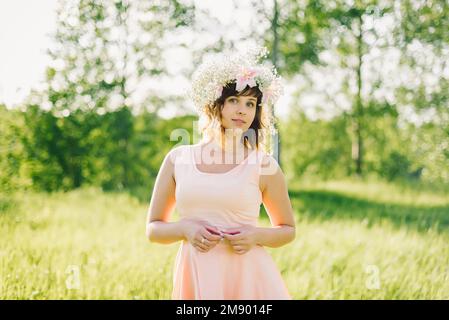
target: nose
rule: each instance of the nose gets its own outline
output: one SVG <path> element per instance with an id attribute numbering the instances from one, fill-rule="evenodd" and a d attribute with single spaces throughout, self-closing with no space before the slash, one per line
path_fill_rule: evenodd
<path id="1" fill-rule="evenodd" d="M 244 109 L 244 105 L 240 104 L 239 105 L 237 109 L 237 114 L 242 115 L 244 115 L 245 114 Z"/>

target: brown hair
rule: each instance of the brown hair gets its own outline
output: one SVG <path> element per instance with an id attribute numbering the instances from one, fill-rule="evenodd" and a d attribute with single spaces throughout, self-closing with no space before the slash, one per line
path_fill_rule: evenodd
<path id="1" fill-rule="evenodd" d="M 262 97 L 263 95 L 258 86 L 250 87 L 248 85 L 240 92 L 236 91 L 236 82 L 232 82 L 223 87 L 222 95 L 211 104 L 207 105 L 203 108 L 203 112 L 204 116 L 202 120 L 203 124 L 199 130 L 203 132 L 208 136 L 215 136 L 219 131 L 222 144 L 224 143 L 224 139 L 225 129 L 222 124 L 221 112 L 224 106 L 226 99 L 231 96 L 252 96 L 257 99 L 256 106 L 256 113 L 254 119 L 249 128 L 242 136 L 244 145 L 249 148 L 258 150 L 265 140 L 264 129 L 269 129 L 271 122 L 271 114 L 262 103 Z"/>

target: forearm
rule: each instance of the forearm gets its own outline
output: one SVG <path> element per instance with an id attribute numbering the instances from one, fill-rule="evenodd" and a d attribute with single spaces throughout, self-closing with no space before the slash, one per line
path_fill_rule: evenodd
<path id="1" fill-rule="evenodd" d="M 276 247 L 280 247 L 294 240 L 296 235 L 295 229 L 296 228 L 288 225 L 280 225 L 282 226 L 268 227 L 257 227 L 256 241 L 258 245 L 276 248 Z"/>
<path id="2" fill-rule="evenodd" d="M 178 241 L 185 240 L 184 229 L 184 224 L 180 221 L 175 222 L 153 221 L 147 225 L 146 232 L 147 238 L 151 241 L 149 242 L 154 242 L 164 244 L 170 244 Z"/>

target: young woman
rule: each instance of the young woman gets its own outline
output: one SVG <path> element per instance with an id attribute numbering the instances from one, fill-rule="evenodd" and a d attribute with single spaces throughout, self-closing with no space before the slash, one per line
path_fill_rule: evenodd
<path id="1" fill-rule="evenodd" d="M 279 247 L 295 240 L 295 222 L 284 175 L 275 159 L 269 154 L 261 150 L 264 140 L 264 130 L 272 126 L 270 107 L 282 92 L 279 79 L 275 72 L 257 63 L 258 59 L 266 53 L 266 48 L 259 49 L 230 57 L 223 56 L 202 64 L 193 76 L 193 99 L 199 112 L 203 137 L 200 143 L 192 145 L 182 145 L 173 149 L 166 155 L 156 179 L 148 213 L 146 233 L 150 241 L 165 244 L 181 241 L 174 268 L 172 299 L 292 299 L 278 269 L 273 260 L 264 247 Z M 268 212 L 272 227 L 258 227 L 259 210 L 262 202 Z M 175 204 L 180 216 L 180 221 L 169 222 Z"/>

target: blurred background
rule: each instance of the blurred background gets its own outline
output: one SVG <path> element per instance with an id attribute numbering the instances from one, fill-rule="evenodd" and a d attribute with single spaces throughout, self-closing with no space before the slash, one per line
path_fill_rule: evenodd
<path id="1" fill-rule="evenodd" d="M 232 52 L 252 43 L 268 47 L 268 61 L 277 68 L 285 83 L 285 94 L 275 107 L 279 137 L 279 162 L 286 176 L 298 226 L 298 240 L 272 252 L 295 299 L 398 298 L 449 298 L 449 66 L 449 5 L 446 0 L 344 1 L 279 0 L 248 1 L 137 0 L 1 1 L 0 6 L 0 255 L 0 298 L 18 299 L 79 298 L 168 299 L 170 294 L 172 265 L 177 246 L 150 245 L 145 237 L 145 217 L 155 178 L 165 154 L 180 141 L 194 144 L 196 116 L 192 102 L 186 96 L 192 74 L 204 58 L 222 51 Z M 270 224 L 267 214 L 261 206 L 261 224 Z"/>

